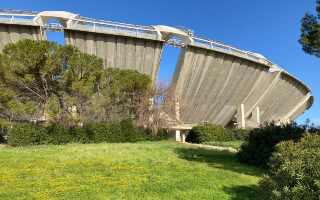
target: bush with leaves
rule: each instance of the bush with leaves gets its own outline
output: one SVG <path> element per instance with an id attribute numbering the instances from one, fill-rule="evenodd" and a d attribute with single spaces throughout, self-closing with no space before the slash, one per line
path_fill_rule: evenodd
<path id="1" fill-rule="evenodd" d="M 95 143 L 100 143 L 105 142 L 109 143 L 132 142 L 142 141 L 149 140 L 153 140 L 154 138 L 148 130 L 136 127 L 133 123 L 132 120 L 122 120 L 121 122 L 105 123 L 92 123 L 85 126 L 84 128 L 88 134 L 92 136 L 92 141 Z"/>
<path id="2" fill-rule="evenodd" d="M 47 144 L 48 142 L 48 136 L 47 131 L 44 127 L 36 125 L 37 124 L 28 123 L 24 123 L 22 124 L 15 124 L 8 132 L 8 144 L 12 146 L 21 146 L 34 145 Z"/>
<path id="3" fill-rule="evenodd" d="M 47 139 L 46 139 L 48 144 L 53 144 L 57 145 L 70 143 L 75 142 L 77 142 L 76 139 L 75 135 L 72 134 L 75 133 L 71 131 L 71 129 L 58 124 L 53 124 L 46 127 L 45 128 L 47 132 Z"/>
<path id="4" fill-rule="evenodd" d="M 275 146 L 279 143 L 283 141 L 292 140 L 297 141 L 302 137 L 305 132 L 305 128 L 294 123 L 290 124 L 277 125 L 273 123 L 268 123 L 261 127 L 251 130 L 249 136 L 242 145 L 240 150 L 238 154 L 238 157 L 241 162 L 263 167 L 267 167 L 267 164 L 272 154 L 275 150 Z"/>
<path id="5" fill-rule="evenodd" d="M 270 169 L 267 177 L 266 175 L 260 183 L 260 191 L 263 197 L 262 199 L 279 200 L 318 200 L 320 197 L 320 135 L 312 135 L 308 134 L 300 140 L 302 141 L 296 143 L 292 141 L 283 142 L 277 145 L 276 150 L 270 160 Z"/>
<path id="6" fill-rule="evenodd" d="M 193 127 L 188 134 L 186 138 L 187 143 L 188 142 L 195 143 L 202 143 L 212 141 L 228 141 L 232 140 L 231 136 L 228 134 L 227 133 L 223 126 L 210 124 L 203 124 L 205 125 L 201 125 Z"/>
<path id="7" fill-rule="evenodd" d="M 151 79 L 146 75 L 133 70 L 103 69 L 103 63 L 101 59 L 93 55 L 83 53 L 78 49 L 69 45 L 60 45 L 56 43 L 47 41 L 35 41 L 26 39 L 5 46 L 0 56 L 0 118 L 10 121 L 18 122 L 35 121 L 49 121 L 71 127 L 83 123 L 113 121 L 120 121 L 131 117 L 138 118 L 140 106 L 148 109 L 151 86 Z"/>
<path id="8" fill-rule="evenodd" d="M 82 127 L 66 127 L 58 124 L 46 125 L 48 126 L 30 123 L 14 124 L 12 129 L 9 129 L 8 140 L 8 144 L 12 146 L 25 146 L 30 145 L 51 144 L 58 145 L 70 143 L 120 143 L 127 142 L 150 141 L 156 141 L 166 139 L 170 136 L 167 130 L 161 130 L 156 136 L 148 129 L 136 127 L 132 120 L 123 120 L 119 122 L 101 123 L 89 123 Z"/>
<path id="9" fill-rule="evenodd" d="M 232 140 L 239 140 L 243 141 L 247 139 L 249 136 L 251 130 L 249 129 L 234 128 L 232 129 L 226 129 L 228 135 L 229 135 Z"/>
<path id="10" fill-rule="evenodd" d="M 11 126 L 11 124 L 5 120 L 1 120 L 0 118 L 0 144 L 3 143 L 7 143 L 7 140 L 8 132 Z"/>

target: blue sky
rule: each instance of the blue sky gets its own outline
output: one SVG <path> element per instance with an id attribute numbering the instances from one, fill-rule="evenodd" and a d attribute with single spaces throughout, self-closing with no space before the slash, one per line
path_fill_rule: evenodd
<path id="1" fill-rule="evenodd" d="M 291 73 L 296 76 L 310 86 L 315 97 L 315 102 L 312 108 L 297 120 L 303 122 L 306 118 L 310 118 L 314 123 L 320 124 L 320 113 L 318 112 L 320 108 L 320 59 L 307 55 L 302 51 L 298 41 L 300 33 L 300 20 L 306 11 L 314 12 L 315 8 L 315 0 L 270 0 L 266 1 L 248 0 L 226 0 L 222 1 L 214 0 L 193 1 L 189 0 L 163 0 L 159 1 L 147 0 L 118 0 L 114 1 L 92 0 L 88 1 L 82 0 L 3 0 L 0 4 L 0 8 L 23 9 L 38 11 L 49 10 L 64 10 L 80 14 L 83 16 L 129 23 L 149 25 L 161 24 L 186 27 L 193 30 L 197 35 L 221 41 L 243 49 L 257 52 L 262 54 Z M 173 70 L 179 51 L 172 47 L 168 47 L 164 58 L 161 64 L 160 79 L 167 80 Z"/>

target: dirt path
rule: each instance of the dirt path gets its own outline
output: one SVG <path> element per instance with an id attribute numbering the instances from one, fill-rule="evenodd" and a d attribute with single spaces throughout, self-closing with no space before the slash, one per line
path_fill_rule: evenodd
<path id="1" fill-rule="evenodd" d="M 228 151 L 233 153 L 237 153 L 238 151 L 237 149 L 230 147 L 213 146 L 209 145 L 199 144 L 185 143 L 183 143 L 190 146 L 202 148 L 215 150 L 222 151 Z"/>

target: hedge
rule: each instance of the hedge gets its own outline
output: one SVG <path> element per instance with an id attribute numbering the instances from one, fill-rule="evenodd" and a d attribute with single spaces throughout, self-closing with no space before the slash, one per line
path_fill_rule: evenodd
<path id="1" fill-rule="evenodd" d="M 187 136 L 186 141 L 189 142 L 193 143 L 197 143 L 216 142 L 214 141 L 221 142 L 225 142 L 237 140 L 244 140 L 249 137 L 248 136 L 250 131 L 246 129 L 236 129 L 238 128 L 230 129 L 226 129 L 222 126 L 220 125 L 208 124 L 204 124 L 202 125 L 196 126 L 191 129 Z"/>
<path id="2" fill-rule="evenodd" d="M 35 145 L 46 144 L 48 139 L 48 137 L 47 130 L 43 127 L 32 124 L 25 123 L 23 124 L 19 124 L 14 126 L 9 130 L 8 135 L 8 144 L 12 146 L 18 146 Z"/>
<path id="3" fill-rule="evenodd" d="M 9 127 L 0 123 L 0 144 L 8 142 L 6 140 L 8 129 Z"/>
<path id="4" fill-rule="evenodd" d="M 242 145 L 238 154 L 239 161 L 246 163 L 262 167 L 267 169 L 267 164 L 272 154 L 275 150 L 275 146 L 279 143 L 283 141 L 292 140 L 297 141 L 302 137 L 305 132 L 305 128 L 294 123 L 290 124 L 281 125 L 279 126 L 273 123 L 268 123 L 262 127 L 251 130 L 249 136 Z"/>
<path id="5" fill-rule="evenodd" d="M 186 138 L 187 143 L 188 142 L 195 143 L 202 143 L 212 141 L 228 141 L 232 139 L 227 133 L 223 127 L 224 126 L 209 124 L 203 124 L 205 125 L 201 125 L 193 127 L 188 134 Z"/>
<path id="6" fill-rule="evenodd" d="M 95 123 L 87 124 L 82 127 L 67 128 L 63 126 L 55 124 L 54 125 L 44 126 L 29 123 L 21 124 L 15 124 L 12 129 L 9 130 L 8 135 L 8 144 L 12 146 L 24 146 L 28 145 L 51 144 L 57 145 L 71 143 L 110 143 L 133 142 L 152 140 L 160 140 L 169 138 L 169 131 L 163 130 L 156 135 L 152 134 L 149 130 L 141 128 L 135 126 L 131 120 L 124 120 L 120 122 L 106 123 Z"/>
<path id="7" fill-rule="evenodd" d="M 296 143 L 292 141 L 282 142 L 276 146 L 276 150 L 270 161 L 270 169 L 267 176 L 263 178 L 259 185 L 260 192 L 262 195 L 262 199 L 279 200 L 287 199 L 298 200 L 316 200 L 320 198 L 320 135 L 309 135 L 309 134 L 302 138 L 300 142 Z"/>

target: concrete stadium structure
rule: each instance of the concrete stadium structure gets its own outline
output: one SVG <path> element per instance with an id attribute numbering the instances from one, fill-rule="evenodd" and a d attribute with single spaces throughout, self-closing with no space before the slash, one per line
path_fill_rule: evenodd
<path id="1" fill-rule="evenodd" d="M 31 12 L 10 10 L 0 10 L 0 51 L 6 44 L 26 38 L 38 40 L 46 40 L 46 31 L 64 31 L 65 43 L 74 46 L 87 53 L 96 55 L 103 59 L 104 67 L 113 67 L 123 69 L 133 69 L 150 76 L 155 84 L 164 45 L 168 44 L 181 48 L 181 52 L 171 85 L 175 92 L 176 104 L 176 111 L 172 117 L 176 124 L 177 129 L 187 129 L 191 126 L 203 122 L 208 122 L 227 126 L 235 124 L 239 127 L 256 127 L 264 122 L 273 121 L 286 123 L 293 120 L 310 108 L 313 102 L 313 97 L 309 88 L 301 81 L 291 75 L 286 71 L 259 54 L 238 49 L 218 42 L 197 37 L 189 30 L 160 25 L 154 26 L 143 26 L 92 19 L 64 11 Z"/>

